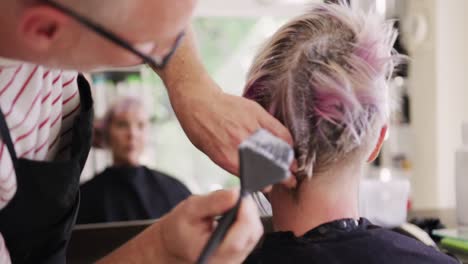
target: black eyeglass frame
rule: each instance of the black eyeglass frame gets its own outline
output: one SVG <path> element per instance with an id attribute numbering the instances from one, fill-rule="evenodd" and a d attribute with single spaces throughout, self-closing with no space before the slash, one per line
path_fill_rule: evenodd
<path id="1" fill-rule="evenodd" d="M 178 35 L 172 48 L 169 53 L 162 57 L 161 61 L 157 62 L 154 58 L 148 55 L 143 53 L 131 45 L 131 44 L 119 37 L 117 35 L 98 24 L 90 20 L 78 13 L 67 7 L 50 0 L 42 0 L 42 2 L 54 8 L 71 17 L 79 23 L 101 36 L 112 42 L 118 46 L 128 51 L 141 59 L 152 68 L 156 70 L 161 70 L 165 68 L 165 67 L 173 56 L 180 45 L 184 36 L 185 36 L 185 32 L 183 31 Z"/>

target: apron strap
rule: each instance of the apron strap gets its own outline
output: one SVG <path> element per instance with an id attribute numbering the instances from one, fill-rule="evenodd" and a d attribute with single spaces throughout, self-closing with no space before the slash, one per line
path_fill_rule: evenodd
<path id="1" fill-rule="evenodd" d="M 11 137 L 7 123 L 5 117 L 3 113 L 0 108 L 0 134 L 3 141 L 6 145 L 14 165 L 16 166 L 17 161 L 17 157 Z"/>

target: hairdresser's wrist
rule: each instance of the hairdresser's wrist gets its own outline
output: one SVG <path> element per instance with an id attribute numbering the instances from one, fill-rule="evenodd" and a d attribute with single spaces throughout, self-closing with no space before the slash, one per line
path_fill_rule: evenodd
<path id="1" fill-rule="evenodd" d="M 176 112 L 185 111 L 187 107 L 189 109 L 196 104 L 201 105 L 211 102 L 215 102 L 219 97 L 224 95 L 224 93 L 219 87 L 208 75 L 202 76 L 204 74 L 199 74 L 200 77 L 177 82 L 173 82 L 172 84 L 167 84 L 167 88 L 169 96 L 172 106 Z"/>
<path id="2" fill-rule="evenodd" d="M 193 31 L 188 29 L 186 38 L 175 54 L 166 68 L 158 73 L 163 80 L 167 89 L 172 106 L 179 120 L 185 129 L 194 117 L 193 114 L 202 116 L 208 113 L 201 110 L 195 110 L 197 106 L 204 106 L 205 108 L 210 104 L 219 101 L 221 97 L 225 95 L 216 83 L 212 80 L 201 61 L 197 53 Z"/>
<path id="3" fill-rule="evenodd" d="M 201 61 L 199 54 L 198 54 L 193 30 L 190 27 L 187 31 L 186 37 L 164 70 L 157 72 L 164 82 L 167 88 L 171 100 L 181 98 L 188 98 L 195 95 L 204 94 L 211 92 L 219 92 L 221 91 L 217 85 L 212 80 Z"/>
<path id="4" fill-rule="evenodd" d="M 184 264 L 185 262 L 177 258 L 177 256 L 173 255 L 171 251 L 168 246 L 169 242 L 167 236 L 164 231 L 163 222 L 160 221 L 154 224 L 150 227 L 149 234 L 151 238 L 151 244 L 150 248 L 155 251 L 152 252 L 153 255 L 152 260 L 156 260 L 151 263 L 165 263 Z"/>

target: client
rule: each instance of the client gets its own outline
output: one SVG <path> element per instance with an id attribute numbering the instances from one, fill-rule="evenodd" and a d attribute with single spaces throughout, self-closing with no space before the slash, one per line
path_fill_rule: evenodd
<path id="1" fill-rule="evenodd" d="M 318 4 L 309 12 L 287 23 L 271 38 L 255 59 L 250 71 L 244 96 L 259 103 L 288 128 L 293 136 L 297 167 L 294 174 L 297 180 L 297 187 L 291 188 L 279 184 L 274 186 L 268 197 L 272 205 L 274 233 L 267 234 L 264 243 L 245 262 L 252 263 L 392 264 L 401 263 L 422 264 L 439 263 L 458 263 L 449 257 L 413 239 L 376 226 L 358 215 L 358 186 L 365 164 L 374 160 L 379 152 L 385 136 L 390 112 L 390 101 L 388 93 L 388 82 L 397 63 L 401 58 L 392 48 L 397 35 L 391 22 L 386 22 L 376 14 L 353 10 L 345 4 Z"/>

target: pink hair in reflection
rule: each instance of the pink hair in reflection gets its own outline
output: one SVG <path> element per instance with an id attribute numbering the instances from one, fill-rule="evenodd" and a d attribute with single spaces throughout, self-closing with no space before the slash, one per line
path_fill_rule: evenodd
<path id="1" fill-rule="evenodd" d="M 369 146 L 375 143 L 381 128 L 389 116 L 388 81 L 400 56 L 392 49 L 397 36 L 392 23 L 372 12 L 367 14 L 342 4 L 319 4 L 314 6 L 311 11 L 291 21 L 278 30 L 256 57 L 248 75 L 248 80 L 244 96 L 256 101 L 282 122 L 292 133 L 295 143 L 295 150 L 299 168 L 297 177 L 301 180 L 328 169 L 339 161 L 344 160 L 360 151 L 364 152 L 369 151 Z"/>
<path id="2" fill-rule="evenodd" d="M 109 130 L 115 115 L 121 113 L 131 111 L 137 109 L 141 109 L 147 112 L 143 101 L 141 98 L 134 96 L 123 96 L 118 98 L 110 105 L 102 119 L 96 120 L 94 124 L 93 139 L 93 146 L 99 148 L 104 148 L 107 146 L 109 138 L 108 139 Z"/>

